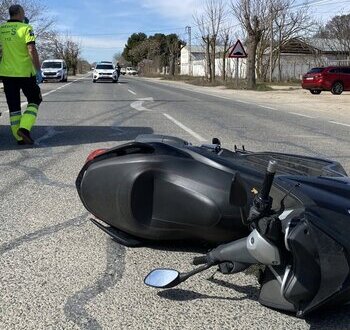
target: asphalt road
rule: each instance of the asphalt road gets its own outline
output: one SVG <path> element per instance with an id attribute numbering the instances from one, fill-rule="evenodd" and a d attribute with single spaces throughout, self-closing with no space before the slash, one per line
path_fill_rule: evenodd
<path id="1" fill-rule="evenodd" d="M 143 286 L 143 277 L 154 267 L 168 266 L 182 270 L 190 270 L 194 252 L 167 251 L 147 248 L 127 249 L 117 244 L 88 221 L 89 216 L 79 200 L 74 185 L 76 177 L 89 151 L 102 147 L 111 147 L 133 139 L 139 134 L 152 133 L 174 135 L 199 143 L 218 136 L 225 147 L 244 144 L 249 150 L 271 150 L 332 158 L 341 162 L 346 170 L 350 173 L 350 143 L 349 126 L 333 124 L 321 117 L 315 118 L 306 117 L 282 106 L 274 105 L 274 109 L 259 106 L 259 100 L 239 101 L 218 95 L 214 96 L 198 88 L 174 86 L 136 77 L 122 77 L 120 83 L 92 83 L 90 78 L 82 78 L 69 84 L 49 83 L 43 85 L 44 102 L 40 108 L 38 122 L 32 133 L 37 142 L 33 148 L 16 146 L 10 135 L 7 112 L 0 119 L 0 329 L 346 329 L 350 328 L 350 307 L 312 315 L 305 320 L 263 307 L 257 302 L 258 286 L 256 276 L 250 273 L 227 276 L 217 274 L 210 278 L 214 271 L 210 270 L 182 284 L 176 289 L 158 291 Z M 0 94 L 1 112 L 6 110 L 4 95 Z"/>

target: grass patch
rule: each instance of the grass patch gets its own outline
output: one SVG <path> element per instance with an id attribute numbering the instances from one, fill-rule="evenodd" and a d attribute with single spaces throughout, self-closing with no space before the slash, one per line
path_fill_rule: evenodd
<path id="1" fill-rule="evenodd" d="M 256 89 L 258 91 L 272 91 L 273 89 L 272 87 L 264 83 L 258 83 Z"/>
<path id="2" fill-rule="evenodd" d="M 240 79 L 237 86 L 235 79 L 230 79 L 223 81 L 218 78 L 213 82 L 208 81 L 205 77 L 195 77 L 187 75 L 173 75 L 175 76 L 157 74 L 153 73 L 148 73 L 143 77 L 156 78 L 160 78 L 161 80 L 176 81 L 181 81 L 192 85 L 206 87 L 214 87 L 223 86 L 228 89 L 241 90 L 247 90 L 247 81 L 244 79 Z M 258 82 L 255 91 L 271 91 L 275 89 L 270 86 L 293 86 L 289 88 L 290 90 L 297 89 L 300 85 L 300 81 L 296 82 L 271 83 L 262 82 Z"/>

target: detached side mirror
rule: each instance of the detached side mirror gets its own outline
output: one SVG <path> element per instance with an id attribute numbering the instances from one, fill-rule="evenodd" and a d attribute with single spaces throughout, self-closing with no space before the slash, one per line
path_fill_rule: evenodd
<path id="1" fill-rule="evenodd" d="M 157 288 L 171 288 L 179 284 L 180 282 L 180 274 L 178 271 L 171 269 L 156 269 L 152 271 L 145 277 L 144 282 L 147 286 L 149 286 Z"/>

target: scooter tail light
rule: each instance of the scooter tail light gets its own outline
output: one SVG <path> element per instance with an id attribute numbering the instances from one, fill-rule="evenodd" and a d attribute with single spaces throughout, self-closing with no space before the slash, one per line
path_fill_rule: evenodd
<path id="1" fill-rule="evenodd" d="M 90 161 L 94 159 L 98 156 L 104 153 L 104 151 L 105 153 L 107 149 L 99 149 L 92 151 L 88 156 L 86 160 L 86 162 Z"/>

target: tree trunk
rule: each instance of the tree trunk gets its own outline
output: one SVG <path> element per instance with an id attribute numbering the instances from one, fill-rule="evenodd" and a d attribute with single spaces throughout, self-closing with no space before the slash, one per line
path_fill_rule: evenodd
<path id="1" fill-rule="evenodd" d="M 256 53 L 258 42 L 257 38 L 255 36 L 249 36 L 248 42 L 247 45 L 248 54 L 247 63 L 247 88 L 250 89 L 255 89 L 256 87 Z"/>
<path id="2" fill-rule="evenodd" d="M 172 54 L 170 56 L 170 69 L 169 67 L 170 71 L 169 74 L 172 76 L 176 75 L 175 74 L 175 56 L 176 55 Z"/>
<path id="3" fill-rule="evenodd" d="M 216 79 L 216 74 L 215 70 L 216 66 L 215 60 L 216 46 L 216 42 L 215 37 L 212 37 L 211 44 L 210 42 L 211 48 L 211 82 L 214 82 Z"/>
<path id="4" fill-rule="evenodd" d="M 229 36 L 230 35 L 226 34 L 224 40 L 224 47 L 222 57 L 223 62 L 222 73 L 222 80 L 225 81 L 226 81 L 226 56 L 228 49 L 228 44 Z"/>
<path id="5" fill-rule="evenodd" d="M 205 38 L 206 48 L 206 52 L 207 70 L 207 77 L 210 82 L 212 82 L 212 72 L 211 65 L 210 48 L 210 41 L 209 36 Z"/>

